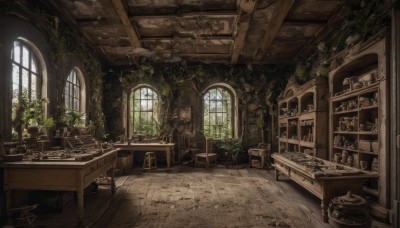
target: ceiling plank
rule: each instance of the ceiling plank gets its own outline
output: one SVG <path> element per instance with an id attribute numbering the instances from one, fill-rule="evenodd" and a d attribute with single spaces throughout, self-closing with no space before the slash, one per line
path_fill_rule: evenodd
<path id="1" fill-rule="evenodd" d="M 132 26 L 126 11 L 121 1 L 122 0 L 112 0 L 113 3 L 116 10 L 127 33 L 129 37 L 132 48 L 140 48 L 141 46 L 138 35 L 136 33 Z"/>
<path id="2" fill-rule="evenodd" d="M 239 4 L 240 7 L 238 19 L 238 23 L 233 46 L 231 60 L 231 64 L 236 64 L 238 60 L 240 54 L 244 46 L 245 40 L 250 24 L 251 16 L 254 11 L 256 4 L 257 0 L 241 0 Z"/>
<path id="3" fill-rule="evenodd" d="M 294 0 L 280 0 L 276 2 L 276 6 L 275 13 L 269 22 L 269 26 L 268 26 L 262 39 L 261 40 L 260 45 L 258 49 L 255 54 L 255 59 L 259 61 L 267 52 L 286 17 L 290 9 L 293 4 Z"/>

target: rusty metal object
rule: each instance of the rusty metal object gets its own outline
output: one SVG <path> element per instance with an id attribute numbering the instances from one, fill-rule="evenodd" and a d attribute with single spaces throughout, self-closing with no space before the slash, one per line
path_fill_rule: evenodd
<path id="1" fill-rule="evenodd" d="M 345 228 L 350 227 L 352 228 L 357 227 L 361 227 L 366 228 L 371 227 L 371 221 L 369 216 L 368 205 L 365 199 L 357 195 L 353 194 L 349 191 L 346 195 L 338 197 L 332 199 L 328 209 L 329 215 L 329 220 L 331 224 L 335 227 Z"/>

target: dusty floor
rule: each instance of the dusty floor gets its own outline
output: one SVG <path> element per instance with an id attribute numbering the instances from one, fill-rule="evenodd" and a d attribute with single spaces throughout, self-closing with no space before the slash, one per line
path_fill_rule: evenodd
<path id="1" fill-rule="evenodd" d="M 274 179 L 274 171 L 251 168 L 237 169 L 228 169 L 222 166 L 213 167 L 208 169 L 182 166 L 174 166 L 173 168 L 149 173 L 139 169 L 135 169 L 128 175 L 117 177 L 117 191 L 114 196 L 110 192 L 109 186 L 100 186 L 98 193 L 88 192 L 85 196 L 85 227 L 103 228 L 126 227 L 143 227 L 147 228 L 158 227 L 166 228 L 185 227 L 288 227 L 327 228 L 332 226 L 321 221 L 320 200 L 283 175 L 277 183 Z M 61 214 L 57 213 L 41 216 L 35 225 L 37 227 L 76 227 L 76 203 L 72 202 Z M 387 228 L 391 226 L 374 221 L 372 228 Z"/>
<path id="2" fill-rule="evenodd" d="M 208 169 L 182 167 L 172 172 L 142 173 L 132 174 L 117 191 L 116 200 L 98 224 L 99 226 L 116 227 L 330 227 L 320 221 L 319 200 L 313 199 L 305 205 L 299 198 L 295 202 L 294 198 L 298 197 L 272 181 L 272 171 L 249 169 L 226 169 L 222 167 L 216 167 Z"/>

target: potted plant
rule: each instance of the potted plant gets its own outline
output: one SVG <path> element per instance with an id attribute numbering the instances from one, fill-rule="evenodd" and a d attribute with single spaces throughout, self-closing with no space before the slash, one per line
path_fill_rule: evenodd
<path id="1" fill-rule="evenodd" d="M 78 111 L 72 109 L 68 109 L 67 107 L 65 115 L 69 133 L 72 135 L 76 135 L 80 133 L 79 132 L 78 127 L 82 125 L 83 121 L 82 118 L 84 114 Z"/>
<path id="2" fill-rule="evenodd" d="M 31 100 L 27 99 L 26 104 L 26 108 L 24 114 L 25 121 L 24 119 L 24 121 L 29 134 L 30 134 L 32 138 L 36 138 L 39 132 L 39 125 L 43 125 L 43 120 L 44 122 L 43 115 L 43 105 L 49 102 L 47 98 L 42 98 L 40 99 L 33 99 Z"/>
<path id="3" fill-rule="evenodd" d="M 22 133 L 25 127 L 32 136 L 32 137 L 36 137 L 38 132 L 38 125 L 43 123 L 43 105 L 49 101 L 45 98 L 35 99 L 30 100 L 27 95 L 27 91 L 24 91 L 18 99 L 18 103 L 13 104 L 13 117 L 12 124 L 14 128 L 18 135 L 18 140 L 21 145 L 22 143 Z"/>
<path id="4" fill-rule="evenodd" d="M 226 151 L 231 154 L 231 160 L 232 164 L 238 164 L 238 162 L 242 162 L 244 157 L 244 153 L 245 151 L 242 142 L 237 139 L 229 139 L 221 142 L 221 144 L 220 148 L 225 150 Z"/>

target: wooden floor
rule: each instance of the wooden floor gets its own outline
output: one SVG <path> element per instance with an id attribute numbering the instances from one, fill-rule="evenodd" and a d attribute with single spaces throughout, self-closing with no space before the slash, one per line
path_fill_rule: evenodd
<path id="1" fill-rule="evenodd" d="M 113 197 L 107 189 L 100 188 L 98 193 L 85 196 L 85 221 L 86 227 L 102 228 L 107 227 L 166 227 L 170 228 L 179 227 L 291 227 L 322 228 L 331 226 L 321 221 L 320 200 L 283 175 L 277 183 L 274 179 L 274 171 L 251 168 L 237 169 L 228 169 L 222 166 L 213 167 L 208 169 L 182 166 L 174 166 L 173 168 L 149 173 L 140 169 L 134 170 L 128 175 L 122 176 L 117 179 L 117 192 Z M 63 216 L 43 217 L 38 220 L 37 227 L 75 227 L 74 206 L 71 210 L 64 210 Z M 373 221 L 373 228 L 385 228 L 390 226 Z"/>
<path id="2" fill-rule="evenodd" d="M 273 178 L 273 171 L 254 169 L 226 169 L 221 166 L 208 169 L 186 167 L 182 166 L 166 172 L 146 173 L 141 172 L 132 174 L 118 190 L 114 201 L 107 212 L 97 224 L 98 227 L 322 227 L 331 227 L 321 222 L 319 200 L 284 177 L 277 183 Z"/>

